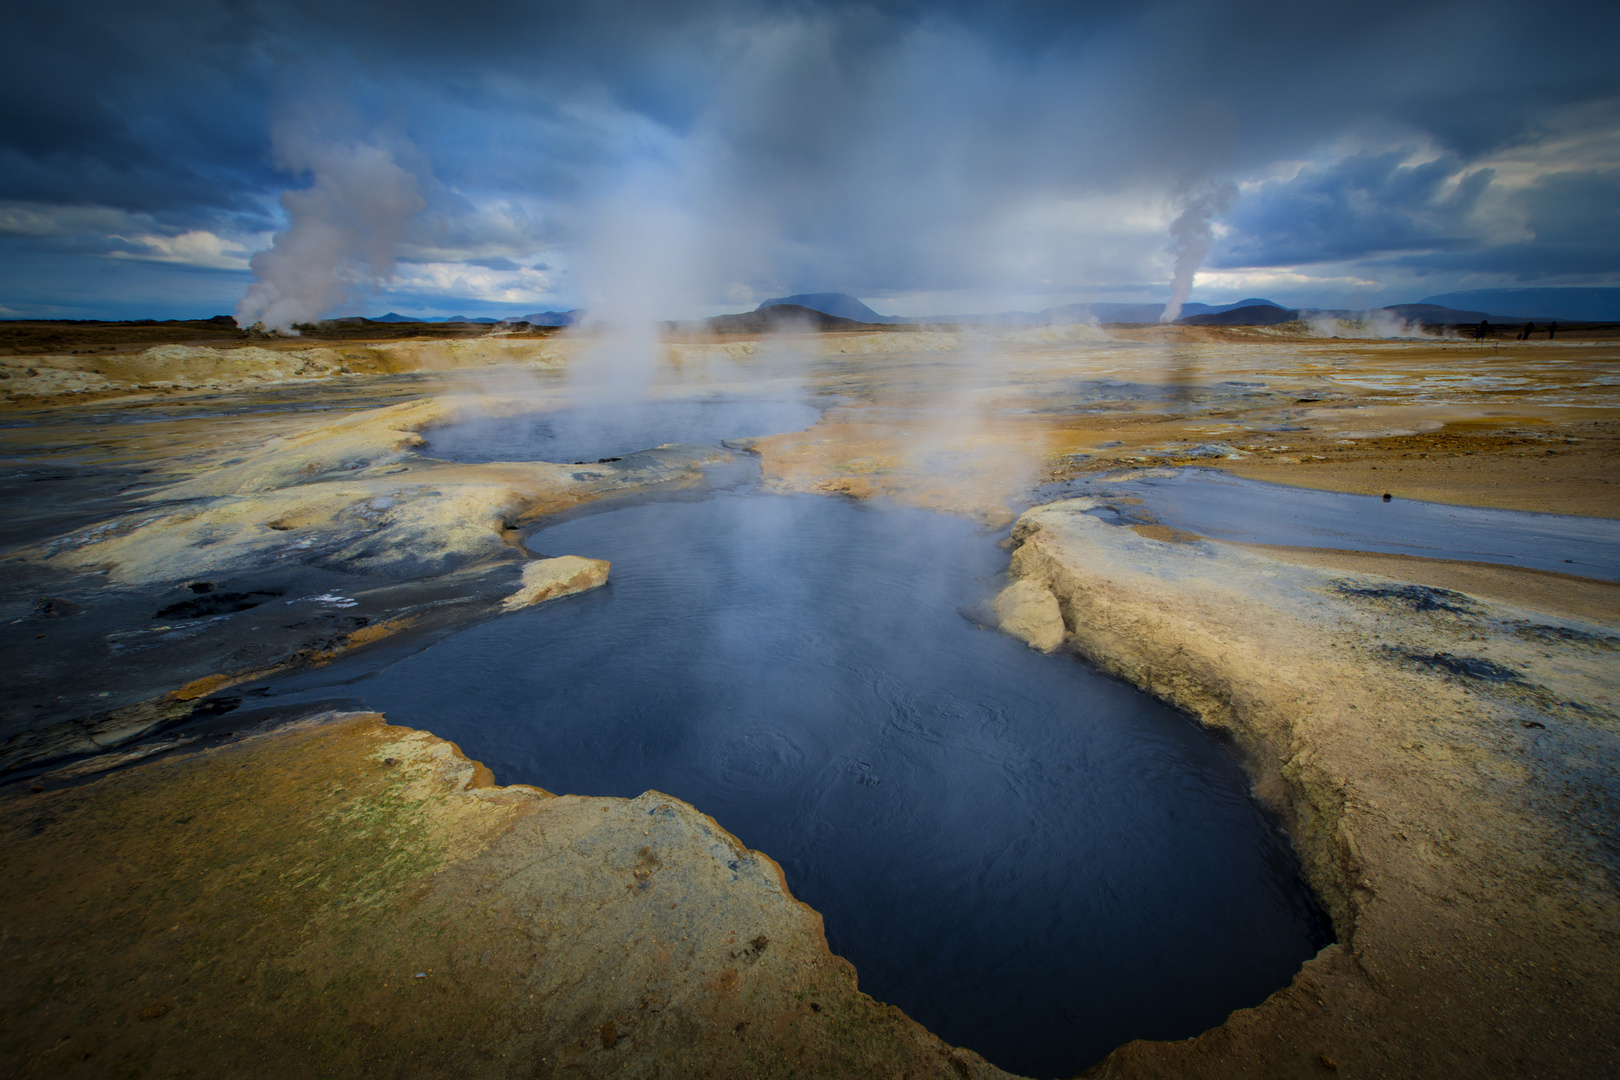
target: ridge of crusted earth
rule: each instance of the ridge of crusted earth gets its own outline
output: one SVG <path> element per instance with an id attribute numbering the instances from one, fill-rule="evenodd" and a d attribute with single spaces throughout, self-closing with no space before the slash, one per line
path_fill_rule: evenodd
<path id="1" fill-rule="evenodd" d="M 489 771 L 427 733 L 389 726 L 375 713 L 330 714 L 228 745 L 134 766 L 82 786 L 0 795 L 0 908 L 7 914 L 0 942 L 0 1054 L 14 1077 L 192 1076 L 830 1076 L 997 1077 L 1007 1075 L 858 991 L 853 967 L 829 952 L 819 914 L 791 897 L 778 866 L 681 801 L 652 791 L 634 799 L 558 796 L 527 786 L 494 787 Z"/>
<path id="2" fill-rule="evenodd" d="M 1082 497 L 1031 509 L 1016 524 L 1003 628 L 1051 648 L 1056 642 L 1190 713 L 1233 741 L 1254 779 L 1256 794 L 1279 814 L 1335 924 L 1338 942 L 1307 963 L 1292 985 L 1202 1036 L 1181 1042 L 1127 1044 L 1087 1074 L 1096 1077 L 1285 1077 L 1332 1071 L 1361 1076 L 1614 1076 L 1620 1049 L 1620 858 L 1613 830 L 1613 793 L 1620 782 L 1620 723 L 1614 673 L 1620 654 L 1620 586 L 1590 583 L 1607 601 L 1579 619 L 1369 572 L 1276 559 L 1257 547 L 1155 539 L 1090 514 L 1105 502 Z"/>

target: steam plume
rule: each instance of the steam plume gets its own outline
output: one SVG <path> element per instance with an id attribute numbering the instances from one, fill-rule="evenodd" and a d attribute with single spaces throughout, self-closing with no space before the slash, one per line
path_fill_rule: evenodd
<path id="1" fill-rule="evenodd" d="M 1175 266 L 1170 299 L 1160 317 L 1160 322 L 1169 323 L 1176 319 L 1190 292 L 1195 275 L 1208 253 L 1213 241 L 1212 221 L 1228 211 L 1236 200 L 1238 192 L 1234 183 L 1226 183 L 1181 197 L 1182 210 L 1171 226 L 1171 249 L 1175 254 Z"/>
<path id="2" fill-rule="evenodd" d="M 240 327 L 262 324 L 265 329 L 287 332 L 295 325 L 323 317 L 392 274 L 398 241 L 408 221 L 427 207 L 414 174 L 398 164 L 392 149 L 372 143 L 316 145 L 305 141 L 277 138 L 279 155 L 287 168 L 310 171 L 314 181 L 308 189 L 283 192 L 280 201 L 290 221 L 287 228 L 275 236 L 271 247 L 254 255 L 250 264 L 256 279 L 238 305 L 235 318 Z"/>
<path id="3" fill-rule="evenodd" d="M 683 176 L 675 165 L 638 170 L 595 206 L 580 274 L 587 284 L 586 317 L 581 328 L 592 336 L 571 377 L 583 401 L 630 401 L 647 397 L 665 359 L 659 324 L 698 303 L 706 276 L 698 221 L 682 201 Z"/>

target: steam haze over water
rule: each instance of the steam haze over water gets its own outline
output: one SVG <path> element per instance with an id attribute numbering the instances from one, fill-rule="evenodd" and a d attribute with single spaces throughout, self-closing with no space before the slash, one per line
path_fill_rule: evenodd
<path id="1" fill-rule="evenodd" d="M 1079 300 L 1223 303 L 1258 295 L 1289 305 L 1364 308 L 1469 288 L 1620 284 L 1620 88 L 1612 53 L 1620 16 L 1603 4 L 1371 3 L 1349 11 L 1273 3 L 1157 4 L 664 3 L 536 4 L 165 0 L 134 6 L 94 0 L 71 7 L 21 0 L 0 17 L 11 46 L 0 118 L 0 317 L 180 317 L 230 312 L 275 323 L 342 314 L 509 316 L 579 307 L 622 309 L 627 317 L 689 317 L 750 308 L 765 298 L 803 291 L 849 291 L 887 315 L 1044 308 Z"/>

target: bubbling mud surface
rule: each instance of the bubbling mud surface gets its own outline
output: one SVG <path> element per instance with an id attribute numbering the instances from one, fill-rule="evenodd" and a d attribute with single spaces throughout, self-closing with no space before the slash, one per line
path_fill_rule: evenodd
<path id="1" fill-rule="evenodd" d="M 1154 523 L 1216 539 L 1284 546 L 1341 549 L 1509 565 L 1611 581 L 1620 580 L 1620 520 L 1463 506 L 1308 489 L 1244 479 L 1207 469 L 1166 470 L 1062 486 L 1065 494 L 1090 494 L 1106 499 L 1140 497 L 1143 507 L 1121 505 L 1099 511 L 1124 523 Z"/>
<path id="2" fill-rule="evenodd" d="M 353 692 L 396 724 L 427 727 L 493 768 L 498 778 L 564 793 L 633 796 L 653 788 L 685 799 L 782 864 L 793 893 L 824 915 L 831 947 L 856 965 L 862 990 L 903 1009 L 942 1037 L 1027 1076 L 1071 1075 L 1129 1039 L 1190 1037 L 1282 987 L 1330 935 L 1289 846 L 1248 795 L 1245 777 L 1224 747 L 1181 715 L 1065 657 L 1040 655 L 962 615 L 992 587 L 1006 557 L 983 531 L 956 517 L 815 498 L 725 492 L 700 501 L 646 503 L 573 517 L 532 534 L 531 550 L 612 559 L 609 586 L 463 631 L 403 659 L 354 659 L 273 687 L 283 701 Z"/>
<path id="3" fill-rule="evenodd" d="M 821 411 L 804 402 L 722 398 L 718 399 L 650 401 L 577 407 L 571 409 L 501 418 L 480 418 L 428 430 L 423 454 L 442 460 L 467 463 L 506 461 L 590 462 L 617 457 L 662 444 L 719 445 L 723 439 L 767 435 L 804 430 L 820 419 Z"/>

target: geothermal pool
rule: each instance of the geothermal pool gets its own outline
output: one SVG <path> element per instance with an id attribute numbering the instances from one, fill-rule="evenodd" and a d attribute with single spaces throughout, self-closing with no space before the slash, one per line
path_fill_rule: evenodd
<path id="1" fill-rule="evenodd" d="M 505 783 L 528 782 L 558 793 L 633 796 L 652 788 L 683 798 L 783 865 L 792 892 L 824 915 L 831 947 L 857 966 L 861 989 L 1007 1069 L 1044 1078 L 1078 1072 L 1127 1039 L 1190 1037 L 1282 987 L 1331 934 L 1287 843 L 1248 795 L 1245 777 L 1225 747 L 1180 714 L 1063 656 L 1043 656 L 973 620 L 970 609 L 994 589 L 1007 556 L 980 527 L 949 516 L 809 496 L 783 497 L 736 489 L 693 500 L 625 504 L 556 521 L 530 535 L 533 551 L 612 559 L 609 586 L 470 628 L 405 657 L 357 658 L 280 683 L 274 697 L 286 702 L 344 695 L 457 743 Z"/>

